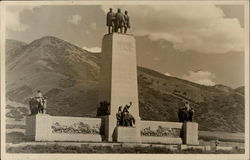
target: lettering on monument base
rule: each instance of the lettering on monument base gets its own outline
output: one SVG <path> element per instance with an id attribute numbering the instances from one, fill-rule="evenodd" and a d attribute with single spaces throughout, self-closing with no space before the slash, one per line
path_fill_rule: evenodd
<path id="1" fill-rule="evenodd" d="M 177 138 L 181 136 L 181 129 L 179 128 L 170 128 L 159 126 L 158 127 L 156 130 L 151 130 L 151 128 L 149 127 L 145 128 L 141 130 L 141 136 L 147 136 L 162 137 L 170 137 Z"/>
<path id="2" fill-rule="evenodd" d="M 56 122 L 51 126 L 52 130 L 52 133 L 59 133 L 76 134 L 100 134 L 100 126 L 98 124 L 95 126 L 91 126 L 87 124 L 82 122 L 76 123 L 73 124 L 69 126 L 65 125 L 61 125 L 60 123 Z"/>
<path id="3" fill-rule="evenodd" d="M 123 51 L 127 53 L 131 53 L 132 49 L 132 46 L 130 42 L 120 41 L 118 41 L 117 44 L 117 48 L 121 51 Z"/>
<path id="4" fill-rule="evenodd" d="M 127 127 L 117 126 L 115 129 L 114 136 L 114 140 L 117 142 L 138 142 L 142 141 L 140 140 L 140 136 L 137 136 L 137 128 L 133 127 L 129 127 L 131 126 Z"/>

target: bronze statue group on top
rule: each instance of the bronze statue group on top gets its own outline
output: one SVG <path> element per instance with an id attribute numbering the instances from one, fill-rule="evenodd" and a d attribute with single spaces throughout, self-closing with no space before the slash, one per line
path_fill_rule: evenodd
<path id="1" fill-rule="evenodd" d="M 126 34 L 127 33 L 127 29 L 131 27 L 130 24 L 129 16 L 128 15 L 128 11 L 125 11 L 124 14 L 121 12 L 121 9 L 117 9 L 117 13 L 114 13 L 112 8 L 110 8 L 108 13 L 107 14 L 106 20 L 106 24 L 108 28 L 108 32 L 109 34 L 115 32 L 122 33 Z M 124 27 L 124 31 L 123 29 Z"/>

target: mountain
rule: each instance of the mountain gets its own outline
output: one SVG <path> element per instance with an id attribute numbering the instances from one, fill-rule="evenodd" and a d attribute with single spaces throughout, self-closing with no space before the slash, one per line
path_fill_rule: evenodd
<path id="1" fill-rule="evenodd" d="M 77 116 L 86 116 L 95 117 L 98 104 L 98 86 L 100 65 L 100 53 L 91 53 L 65 41 L 54 37 L 48 36 L 43 37 L 23 46 L 17 53 L 20 56 L 15 56 L 7 50 L 6 57 L 10 57 L 11 61 L 8 61 L 6 73 L 7 79 L 7 99 L 12 102 L 23 103 L 27 105 L 27 98 L 31 96 L 38 89 L 42 90 L 45 95 L 49 97 L 48 104 L 48 113 L 52 115 Z M 239 93 L 240 88 L 234 90 L 229 87 L 221 85 L 211 86 L 205 86 L 201 85 L 174 77 L 168 76 L 149 69 L 137 66 L 139 99 L 140 115 L 142 119 L 147 120 L 177 121 L 177 108 L 184 105 L 184 101 L 189 101 L 195 110 L 195 119 L 199 124 L 199 130 L 238 132 L 244 132 L 244 93 Z M 18 109 L 8 106 L 11 117 L 12 118 L 19 114 L 19 119 L 28 112 L 22 107 Z"/>
<path id="2" fill-rule="evenodd" d="M 8 64 L 11 60 L 11 58 L 17 57 L 21 54 L 19 54 L 22 48 L 24 48 L 27 44 L 23 42 L 11 39 L 7 39 L 6 42 L 6 53 L 9 53 L 6 56 L 6 63 Z"/>
<path id="3" fill-rule="evenodd" d="M 177 121 L 177 109 L 179 106 L 183 106 L 185 101 L 189 101 L 190 105 L 194 107 L 195 111 L 194 118 L 199 124 L 199 130 L 221 131 L 234 132 L 244 132 L 244 96 L 239 94 L 233 90 L 228 91 L 228 90 L 225 91 L 220 88 L 205 86 L 193 83 L 188 81 L 173 77 L 167 76 L 149 69 L 139 67 L 138 71 L 140 110 L 141 116 L 143 119 L 152 120 L 160 120 Z"/>
<path id="4" fill-rule="evenodd" d="M 245 87 L 243 86 L 236 88 L 235 91 L 243 95 L 244 95 L 245 91 Z"/>
<path id="5" fill-rule="evenodd" d="M 220 84 L 217 84 L 213 86 L 213 87 L 223 91 L 226 92 L 230 92 L 234 90 L 230 87 Z"/>
<path id="6" fill-rule="evenodd" d="M 55 37 L 47 36 L 32 42 L 20 51 L 18 57 L 11 57 L 8 52 L 7 54 L 13 60 L 7 64 L 7 96 L 11 101 L 23 102 L 28 98 L 38 89 L 42 90 L 49 98 L 51 108 L 50 109 L 52 114 L 64 115 L 60 111 L 65 109 L 65 113 L 70 110 L 67 114 L 77 116 L 90 113 L 99 104 L 91 96 L 95 97 L 97 94 L 96 87 L 99 74 L 98 55 L 100 54 L 91 53 L 67 42 L 59 39 Z"/>

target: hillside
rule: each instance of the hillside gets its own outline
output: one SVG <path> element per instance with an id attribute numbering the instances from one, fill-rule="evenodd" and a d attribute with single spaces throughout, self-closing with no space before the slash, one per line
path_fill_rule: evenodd
<path id="1" fill-rule="evenodd" d="M 98 89 L 100 54 L 96 53 L 91 53 L 65 41 L 55 37 L 47 36 L 34 41 L 29 44 L 19 43 L 24 45 L 17 45 L 16 50 L 13 44 L 11 50 L 7 50 L 6 56 L 10 61 L 6 64 L 7 68 L 6 77 L 7 75 L 7 99 L 11 102 L 23 103 L 27 105 L 27 98 L 31 96 L 38 89 L 42 90 L 44 94 L 49 97 L 48 106 L 48 113 L 52 115 L 77 116 L 86 116 L 95 117 L 98 104 Z M 177 109 L 183 104 L 183 100 L 188 100 L 195 109 L 195 119 L 199 124 L 199 130 L 209 130 L 237 132 L 244 132 L 244 92 L 239 94 L 239 90 L 234 90 L 229 87 L 221 85 L 210 87 L 197 84 L 184 80 L 164 75 L 149 69 L 138 67 L 138 82 L 140 115 L 143 120 L 151 120 L 177 121 Z M 19 120 L 27 113 L 27 109 L 8 104 L 9 113 L 7 117 Z M 6 41 L 8 47 L 9 41 Z"/>
<path id="2" fill-rule="evenodd" d="M 69 115 L 80 116 L 92 112 L 93 108 L 98 104 L 95 99 L 91 99 L 91 95 L 96 96 L 96 86 L 99 73 L 99 67 L 96 62 L 97 60 L 97 56 L 67 42 L 54 37 L 47 36 L 34 41 L 29 44 L 20 52 L 18 57 L 11 57 L 12 61 L 7 64 L 7 96 L 10 100 L 23 103 L 28 98 L 32 95 L 32 93 L 38 89 L 42 90 L 49 98 L 49 109 L 52 114 L 56 114 L 63 115 L 62 109 Z"/>
<path id="3" fill-rule="evenodd" d="M 213 87 L 204 86 L 180 79 L 174 77 L 170 77 L 142 67 L 138 67 L 139 93 L 141 117 L 144 119 L 155 120 L 160 120 L 177 121 L 177 111 L 176 113 L 178 107 L 184 105 L 183 100 L 188 100 L 195 109 L 195 114 L 194 118 L 199 124 L 199 130 L 224 131 L 234 132 L 239 131 L 244 131 L 244 97 L 233 90 L 229 91 L 226 91 Z"/>
<path id="4" fill-rule="evenodd" d="M 244 92 L 245 88 L 246 87 L 242 86 L 235 89 L 236 92 L 241 94 L 244 95 L 245 91 Z"/>
<path id="5" fill-rule="evenodd" d="M 12 60 L 13 57 L 17 57 L 21 54 L 19 54 L 24 47 L 25 49 L 25 47 L 27 44 L 23 42 L 15 40 L 9 39 L 7 39 L 6 42 L 6 53 L 9 53 L 6 56 L 6 63 L 9 64 Z"/>

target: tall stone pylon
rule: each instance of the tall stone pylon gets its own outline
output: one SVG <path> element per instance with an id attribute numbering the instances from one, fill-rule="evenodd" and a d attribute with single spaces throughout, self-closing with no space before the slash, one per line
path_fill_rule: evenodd
<path id="1" fill-rule="evenodd" d="M 104 118 L 104 133 L 106 141 L 114 141 L 115 137 L 114 136 L 117 125 L 117 121 L 116 114 L 118 111 L 119 106 L 124 106 L 130 102 L 132 102 L 132 105 L 129 109 L 129 113 L 134 116 L 136 125 L 135 123 L 136 132 L 132 133 L 130 131 L 131 137 L 131 142 L 139 142 L 140 136 L 140 122 L 139 111 L 138 96 L 137 75 L 136 52 L 136 47 L 135 40 L 134 36 L 125 34 L 113 33 L 104 35 L 102 42 L 101 65 L 100 79 L 99 102 L 107 101 L 109 105 L 104 109 L 109 110 L 102 113 L 98 115 Z"/>

